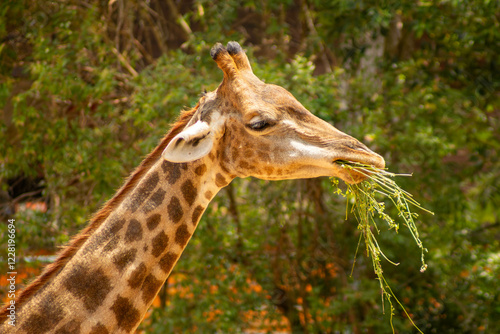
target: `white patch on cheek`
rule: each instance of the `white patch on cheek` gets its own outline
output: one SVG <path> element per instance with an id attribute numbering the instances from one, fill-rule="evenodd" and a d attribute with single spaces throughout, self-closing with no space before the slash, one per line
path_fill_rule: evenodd
<path id="1" fill-rule="evenodd" d="M 290 154 L 291 157 L 296 157 L 301 156 L 309 158 L 319 159 L 323 159 L 327 157 L 329 152 L 328 150 L 299 141 L 295 140 L 290 140 L 290 144 L 294 149 Z"/>

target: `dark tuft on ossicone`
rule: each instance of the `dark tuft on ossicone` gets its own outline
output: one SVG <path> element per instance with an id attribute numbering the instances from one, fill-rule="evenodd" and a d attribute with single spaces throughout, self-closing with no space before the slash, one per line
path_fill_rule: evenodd
<path id="1" fill-rule="evenodd" d="M 212 48 L 210 52 L 210 54 L 213 60 L 216 60 L 219 53 L 226 49 L 224 47 L 221 43 L 217 42 Z"/>
<path id="2" fill-rule="evenodd" d="M 230 55 L 234 55 L 239 53 L 243 51 L 239 43 L 234 41 L 229 41 L 227 45 L 227 50 Z"/>

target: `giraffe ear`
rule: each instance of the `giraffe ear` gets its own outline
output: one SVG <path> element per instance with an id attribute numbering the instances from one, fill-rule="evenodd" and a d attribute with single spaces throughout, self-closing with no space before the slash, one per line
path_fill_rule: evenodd
<path id="1" fill-rule="evenodd" d="M 162 157 L 166 160 L 173 162 L 190 162 L 202 158 L 210 152 L 213 146 L 213 135 L 209 126 L 206 122 L 198 121 L 196 123 L 186 128 L 172 139 L 163 152 Z"/>

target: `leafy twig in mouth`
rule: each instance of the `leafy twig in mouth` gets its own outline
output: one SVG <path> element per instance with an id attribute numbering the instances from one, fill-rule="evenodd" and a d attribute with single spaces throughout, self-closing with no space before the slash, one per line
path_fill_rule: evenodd
<path id="1" fill-rule="evenodd" d="M 412 320 L 406 310 L 392 291 L 384 277 L 381 262 L 381 256 L 393 265 L 400 264 L 390 261 L 382 251 L 371 228 L 380 233 L 375 220 L 376 215 L 388 224 L 389 229 L 399 230 L 399 224 L 385 212 L 385 203 L 376 201 L 376 195 L 382 195 L 390 199 L 398 211 L 398 215 L 409 230 L 417 245 L 421 250 L 421 257 L 422 265 L 419 271 L 424 272 L 427 268 L 423 254 L 428 251 L 421 242 L 415 221 L 419 215 L 410 211 L 411 205 L 431 214 L 432 212 L 424 208 L 415 200 L 411 194 L 404 190 L 392 179 L 396 176 L 411 176 L 411 174 L 397 174 L 365 164 L 340 160 L 335 162 L 343 168 L 365 175 L 366 180 L 356 184 L 347 184 L 347 189 L 344 193 L 338 186 L 338 179 L 332 177 L 332 183 L 337 188 L 334 192 L 343 196 L 353 198 L 354 203 L 350 210 L 358 222 L 358 229 L 361 230 L 361 234 L 356 255 L 363 236 L 367 250 L 367 254 L 371 257 L 375 273 L 380 283 L 382 295 L 382 306 L 385 297 L 391 306 L 391 327 L 394 310 L 391 300 L 392 296 L 402 308 L 415 328 L 422 333 Z"/>

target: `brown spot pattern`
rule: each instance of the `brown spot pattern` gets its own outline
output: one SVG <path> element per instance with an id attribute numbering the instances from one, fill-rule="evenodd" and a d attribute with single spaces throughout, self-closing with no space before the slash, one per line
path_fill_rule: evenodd
<path id="1" fill-rule="evenodd" d="M 168 161 L 164 161 L 162 164 L 162 169 L 165 174 L 166 174 L 167 178 L 167 182 L 171 185 L 175 184 L 178 179 L 179 179 L 181 175 L 181 172 L 180 167 L 185 164 L 179 163 L 173 163 Z"/>
<path id="2" fill-rule="evenodd" d="M 274 169 L 274 168 L 270 166 L 266 166 L 265 168 L 264 166 L 264 171 L 269 175 L 273 173 Z"/>
<path id="3" fill-rule="evenodd" d="M 162 230 L 158 235 L 153 238 L 152 243 L 152 253 L 155 257 L 159 257 L 163 252 L 166 248 L 169 240 L 167 235 Z"/>
<path id="4" fill-rule="evenodd" d="M 142 284 L 147 273 L 147 269 L 144 263 L 141 263 L 132 273 L 127 281 L 130 287 L 135 288 L 139 287 Z"/>
<path id="5" fill-rule="evenodd" d="M 183 210 L 181 204 L 179 200 L 176 196 L 173 196 L 170 201 L 170 202 L 167 207 L 168 214 L 170 219 L 171 220 L 175 223 L 178 223 L 182 218 L 183 214 Z"/>
<path id="6" fill-rule="evenodd" d="M 118 325 L 118 327 L 130 332 L 140 321 L 140 312 L 130 303 L 128 299 L 118 296 L 110 309 L 114 312 Z"/>
<path id="7" fill-rule="evenodd" d="M 117 233 L 122 229 L 126 221 L 125 219 L 111 218 L 106 224 L 103 229 L 100 233 L 96 233 L 91 236 L 88 243 L 83 250 L 83 255 L 94 251 L 100 247 L 104 244 L 110 239 L 114 238 Z"/>
<path id="8" fill-rule="evenodd" d="M 67 276 L 63 282 L 63 286 L 73 295 L 82 301 L 87 310 L 92 313 L 97 309 L 111 290 L 112 287 L 109 279 L 101 269 L 97 269 L 92 271 L 86 268 L 81 265 L 77 265 L 71 273 Z"/>
<path id="9" fill-rule="evenodd" d="M 162 189 L 158 189 L 151 197 L 143 208 L 143 213 L 147 213 L 153 210 L 159 206 L 163 201 L 165 197 L 166 191 Z"/>
<path id="10" fill-rule="evenodd" d="M 223 172 L 227 174 L 231 174 L 225 162 L 226 161 L 221 161 L 219 165 L 219 166 Z M 235 177 L 234 175 L 233 178 Z"/>
<path id="11" fill-rule="evenodd" d="M 247 162 L 242 160 L 240 162 L 239 160 L 238 166 L 243 169 L 247 169 L 249 170 L 254 168 Z"/>
<path id="12" fill-rule="evenodd" d="M 126 219 L 122 218 L 120 219 L 116 218 L 111 220 L 110 219 L 109 225 L 109 229 L 108 227 L 109 234 L 115 235 L 117 233 L 122 229 L 126 221 Z"/>
<path id="13" fill-rule="evenodd" d="M 103 253 L 106 253 L 116 248 L 120 239 L 120 236 L 116 235 L 103 247 Z"/>
<path id="14" fill-rule="evenodd" d="M 131 196 L 129 209 L 134 213 L 139 207 L 149 196 L 155 188 L 159 181 L 159 177 L 158 172 L 155 172 L 149 176 L 144 182 Z"/>
<path id="15" fill-rule="evenodd" d="M 52 330 L 56 327 L 59 322 L 65 317 L 65 313 L 63 309 L 56 303 L 55 299 L 52 295 L 48 295 L 40 301 L 38 311 L 30 315 L 26 322 L 22 324 L 21 329 L 28 333 L 37 333 L 41 334 L 46 333 Z"/>
<path id="16" fill-rule="evenodd" d="M 80 323 L 75 320 L 71 320 L 56 331 L 55 334 L 79 334 L 80 332 Z"/>
<path id="17" fill-rule="evenodd" d="M 190 180 L 186 180 L 182 185 L 181 187 L 181 191 L 187 203 L 191 206 L 194 202 L 196 198 L 197 194 L 197 191 L 193 184 L 194 183 Z"/>
<path id="18" fill-rule="evenodd" d="M 223 187 L 227 185 L 228 183 L 222 174 L 218 173 L 217 172 L 215 182 L 218 187 Z"/>
<path id="19" fill-rule="evenodd" d="M 159 224 L 161 220 L 161 215 L 159 214 L 153 214 L 153 215 L 147 218 L 146 223 L 147 226 L 150 231 L 154 230 Z"/>
<path id="20" fill-rule="evenodd" d="M 231 156 L 233 160 L 237 160 L 239 155 L 239 153 L 238 148 L 237 150 L 234 146 L 231 151 Z"/>
<path id="21" fill-rule="evenodd" d="M 141 224 L 135 219 L 131 219 L 128 226 L 125 236 L 125 241 L 128 243 L 135 241 L 141 240 L 142 238 L 143 232 Z"/>
<path id="22" fill-rule="evenodd" d="M 194 210 L 192 214 L 192 224 L 195 225 L 196 225 L 200 218 L 200 217 L 204 210 L 204 207 L 200 205 L 198 205 Z"/>
<path id="23" fill-rule="evenodd" d="M 107 328 L 103 324 L 99 322 L 93 327 L 92 328 L 89 334 L 109 334 L 109 332 Z"/>
<path id="24" fill-rule="evenodd" d="M 169 273 L 170 272 L 179 256 L 176 254 L 171 252 L 167 252 L 160 260 L 159 263 L 160 267 L 165 273 Z"/>
<path id="25" fill-rule="evenodd" d="M 214 194 L 210 191 L 206 191 L 205 194 L 205 198 L 209 200 L 211 200 L 213 195 Z"/>
<path id="26" fill-rule="evenodd" d="M 186 224 L 182 224 L 177 230 L 175 236 L 175 242 L 183 247 L 185 247 L 186 244 L 191 236 L 191 235 Z"/>
<path id="27" fill-rule="evenodd" d="M 254 150 L 250 148 L 247 148 L 244 153 L 245 158 L 251 158 L 254 154 Z"/>
<path id="28" fill-rule="evenodd" d="M 142 287 L 142 298 L 145 303 L 149 303 L 156 295 L 161 287 L 163 282 L 157 279 L 151 274 L 149 274 L 145 279 L 143 284 Z"/>
<path id="29" fill-rule="evenodd" d="M 268 153 L 262 151 L 258 151 L 259 160 L 264 162 L 269 161 L 271 161 L 270 157 Z"/>
<path id="30" fill-rule="evenodd" d="M 129 265 L 135 260 L 137 251 L 136 249 L 126 249 L 113 257 L 113 262 L 120 272 L 124 270 L 123 269 Z"/>
<path id="31" fill-rule="evenodd" d="M 201 176 L 207 171 L 207 166 L 204 164 L 199 165 L 201 166 L 196 167 L 195 172 L 196 175 Z"/>

